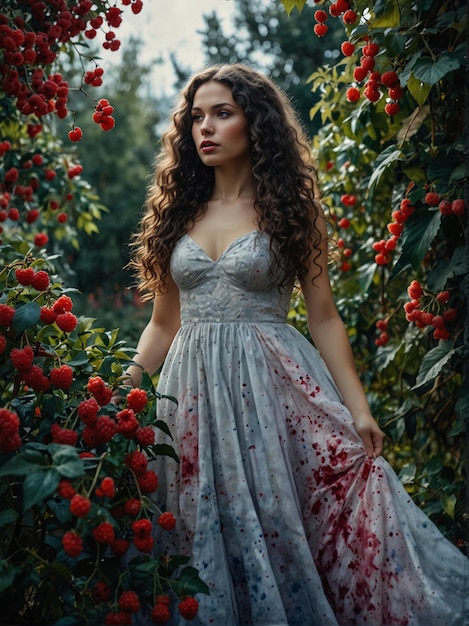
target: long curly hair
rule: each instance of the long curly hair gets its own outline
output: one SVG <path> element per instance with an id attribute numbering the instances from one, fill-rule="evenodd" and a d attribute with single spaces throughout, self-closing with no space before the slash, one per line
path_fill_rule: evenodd
<path id="1" fill-rule="evenodd" d="M 170 258 L 176 243 L 204 213 L 213 190 L 215 180 L 213 168 L 205 165 L 198 156 L 191 132 L 192 126 L 191 111 L 195 94 L 201 85 L 209 81 L 217 81 L 229 87 L 234 100 L 243 110 L 248 123 L 253 168 L 252 173 L 255 195 L 254 205 L 258 216 L 258 227 L 271 237 L 272 271 L 280 269 L 284 277 L 283 285 L 302 278 L 308 273 L 311 257 L 315 263 L 320 253 L 320 234 L 316 226 L 320 206 L 317 198 L 317 177 L 307 139 L 288 98 L 274 83 L 258 72 L 242 64 L 210 66 L 191 78 L 182 92 L 182 98 L 172 115 L 172 123 L 161 139 L 161 150 L 157 157 L 154 176 L 148 188 L 144 214 L 131 243 L 133 255 L 129 265 L 136 273 L 139 289 L 147 300 L 156 293 L 165 291 L 170 267 Z"/>

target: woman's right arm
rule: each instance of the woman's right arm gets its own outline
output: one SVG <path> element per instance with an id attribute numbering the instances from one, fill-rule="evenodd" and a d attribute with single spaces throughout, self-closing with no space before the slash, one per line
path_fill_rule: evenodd
<path id="1" fill-rule="evenodd" d="M 156 295 L 153 306 L 153 310 L 151 318 L 141 335 L 136 348 L 137 352 L 132 360 L 139 365 L 130 365 L 126 371 L 124 383 L 134 387 L 140 387 L 142 378 L 142 368 L 152 376 L 162 364 L 170 346 L 180 326 L 179 290 L 170 276 L 165 293 Z"/>

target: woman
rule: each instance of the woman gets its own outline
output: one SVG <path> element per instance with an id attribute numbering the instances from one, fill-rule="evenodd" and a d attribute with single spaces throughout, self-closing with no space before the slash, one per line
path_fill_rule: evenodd
<path id="1" fill-rule="evenodd" d="M 468 563 L 412 502 L 381 454 L 383 435 L 372 416 L 356 372 L 347 333 L 335 307 L 327 272 L 327 236 L 325 219 L 316 196 L 316 176 L 305 139 L 287 99 L 267 78 L 242 65 L 212 67 L 191 78 L 162 143 L 162 150 L 139 231 L 134 240 L 134 262 L 142 290 L 155 295 L 152 318 L 138 342 L 136 363 L 128 372 L 134 386 L 140 384 L 142 368 L 153 374 L 164 361 L 158 391 L 178 399 L 178 406 L 166 399 L 158 402 L 158 417 L 168 423 L 181 464 L 166 459 L 158 469 L 161 487 L 157 492 L 179 521 L 174 532 L 159 539 L 172 551 L 192 556 L 192 562 L 210 588 L 210 596 L 200 597 L 199 624 L 327 625 L 332 624 L 412 625 L 463 624 L 463 598 L 468 589 Z M 285 322 L 294 281 L 300 282 L 307 308 L 308 327 L 316 348 Z"/>

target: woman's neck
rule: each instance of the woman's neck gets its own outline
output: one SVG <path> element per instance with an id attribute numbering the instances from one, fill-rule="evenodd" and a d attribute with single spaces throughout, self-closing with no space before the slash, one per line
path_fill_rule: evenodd
<path id="1" fill-rule="evenodd" d="M 234 201 L 238 199 L 247 197 L 252 198 L 254 195 L 254 186 L 252 176 L 252 165 L 249 163 L 237 168 L 219 167 L 215 167 L 215 180 L 211 200 Z"/>

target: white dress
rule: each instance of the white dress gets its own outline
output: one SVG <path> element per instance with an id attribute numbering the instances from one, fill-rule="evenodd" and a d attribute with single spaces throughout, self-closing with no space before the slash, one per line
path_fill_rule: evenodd
<path id="1" fill-rule="evenodd" d="M 178 405 L 164 398 L 158 402 L 158 418 L 167 422 L 175 440 L 171 442 L 180 458 L 179 465 L 166 456 L 157 467 L 160 483 L 156 499 L 177 516 L 176 530 L 158 535 L 158 549 L 188 555 L 210 589 L 210 596 L 198 595 L 200 613 L 192 623 L 205 626 L 273 625 L 460 626 L 469 622 L 469 560 L 445 538 L 411 499 L 385 459 L 368 460 L 361 440 L 329 374 L 314 346 L 286 321 L 292 290 L 278 290 L 278 280 L 270 274 L 269 236 L 256 230 L 235 240 L 215 262 L 186 234 L 179 240 L 172 255 L 171 273 L 180 290 L 182 325 L 173 342 L 160 377 L 158 392 L 178 398 Z"/>

